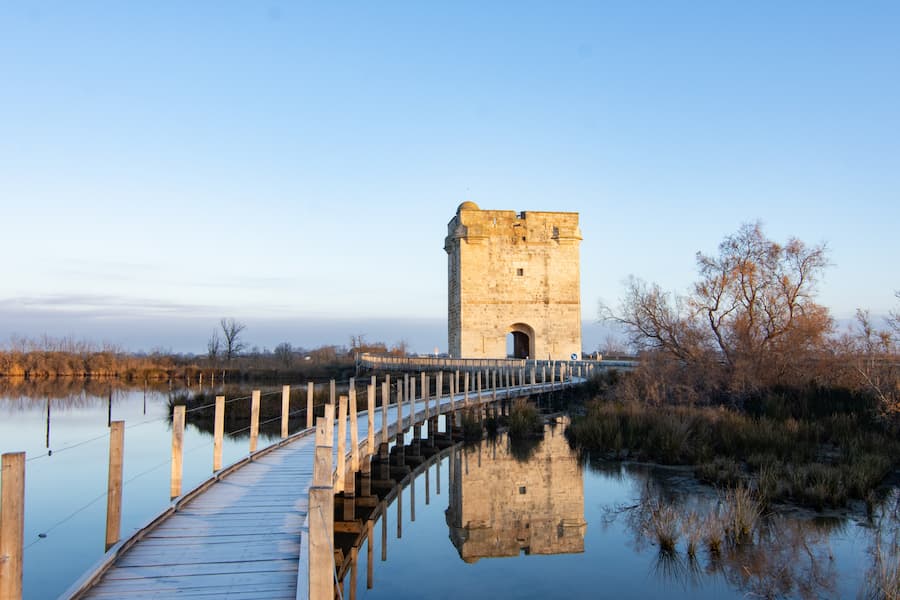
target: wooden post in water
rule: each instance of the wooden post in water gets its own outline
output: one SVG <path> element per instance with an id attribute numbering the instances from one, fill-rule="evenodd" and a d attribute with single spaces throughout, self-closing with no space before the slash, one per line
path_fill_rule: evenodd
<path id="1" fill-rule="evenodd" d="M 185 405 L 174 406 L 173 413 L 171 457 L 170 498 L 175 498 L 181 494 L 182 478 L 183 452 L 183 441 L 185 418 Z"/>
<path id="2" fill-rule="evenodd" d="M 345 480 L 346 462 L 347 413 L 348 397 L 344 395 L 340 395 L 339 399 L 338 420 L 337 459 L 336 470 L 335 493 L 343 492 Z"/>
<path id="3" fill-rule="evenodd" d="M 107 550 L 119 540 L 121 527 L 122 491 L 122 483 L 124 440 L 124 421 L 113 421 L 110 426 L 107 506 L 106 531 L 106 542 L 105 549 Z"/>
<path id="4" fill-rule="evenodd" d="M 4 600 L 21 600 L 22 596 L 25 492 L 25 468 L 26 456 L 24 452 L 2 453 L 2 473 L 0 473 L 0 532 L 0 597 Z"/>
<path id="5" fill-rule="evenodd" d="M 306 423 L 306 428 L 309 429 L 313 427 L 314 419 L 314 390 L 315 384 L 312 382 L 308 382 L 307 387 L 307 400 Z"/>
<path id="6" fill-rule="evenodd" d="M 258 438 L 259 423 L 260 401 L 261 395 L 259 390 L 252 390 L 251 411 L 250 433 L 249 448 L 249 452 L 251 453 L 255 452 L 257 448 Z"/>
<path id="7" fill-rule="evenodd" d="M 329 433 L 328 416 L 317 419 L 316 432 L 316 442 L 313 481 L 309 491 L 309 542 L 308 569 L 309 585 L 308 596 L 310 600 L 334 600 L 334 569 L 333 536 L 334 502 L 332 483 L 332 439 Z"/>
<path id="8" fill-rule="evenodd" d="M 222 469 L 222 452 L 224 432 L 224 418 L 225 396 L 216 396 L 215 401 L 214 428 L 214 444 L 213 467 L 214 472 Z"/>
<path id="9" fill-rule="evenodd" d="M 283 385 L 282 392 L 282 402 L 281 425 L 281 438 L 284 439 L 288 437 L 289 431 L 288 422 L 289 424 L 290 402 L 290 385 Z"/>

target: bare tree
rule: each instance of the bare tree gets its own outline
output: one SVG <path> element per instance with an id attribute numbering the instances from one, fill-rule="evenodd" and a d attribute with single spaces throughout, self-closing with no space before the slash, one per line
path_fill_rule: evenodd
<path id="1" fill-rule="evenodd" d="M 243 323 L 238 321 L 233 318 L 223 318 L 219 321 L 224 337 L 224 351 L 226 360 L 230 361 L 240 353 L 246 346 L 244 342 L 240 339 L 240 334 L 247 326 Z"/>
<path id="2" fill-rule="evenodd" d="M 888 324 L 894 332 L 895 336 L 900 336 L 900 309 L 889 312 L 887 319 Z M 900 291 L 895 291 L 895 297 L 900 301 Z"/>
<path id="3" fill-rule="evenodd" d="M 287 342 L 283 342 L 275 347 L 274 352 L 275 357 L 280 360 L 285 367 L 289 367 L 292 361 L 294 349 L 291 344 Z"/>
<path id="4" fill-rule="evenodd" d="M 207 343 L 208 357 L 210 361 L 215 362 L 218 360 L 221 350 L 221 340 L 218 333 L 218 330 L 214 329 Z"/>
<path id="5" fill-rule="evenodd" d="M 707 362 L 712 359 L 725 365 L 729 373 L 753 384 L 776 380 L 793 368 L 796 373 L 804 357 L 823 348 L 833 323 L 827 309 L 814 301 L 816 284 L 828 263 L 825 245 L 809 246 L 794 238 L 782 245 L 766 238 L 759 223 L 745 225 L 722 241 L 717 255 L 696 254 L 699 277 L 687 297 L 672 296 L 655 285 L 633 278 L 628 281 L 625 297 L 617 314 L 602 306 L 601 315 L 623 325 L 635 347 L 657 349 L 686 362 Z"/>

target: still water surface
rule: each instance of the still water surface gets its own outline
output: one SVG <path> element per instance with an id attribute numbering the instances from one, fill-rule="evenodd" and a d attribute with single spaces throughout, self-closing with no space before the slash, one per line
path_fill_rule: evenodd
<path id="1" fill-rule="evenodd" d="M 372 582 L 366 576 L 367 541 L 361 545 L 355 587 L 348 572 L 344 582 L 345 597 L 372 599 L 423 598 L 751 598 L 857 598 L 865 586 L 874 529 L 864 518 L 848 515 L 826 518 L 802 511 L 783 510 L 762 520 L 750 540 L 737 547 L 724 546 L 716 556 L 699 543 L 694 558 L 687 552 L 687 534 L 680 533 L 674 552 L 661 551 L 647 519 L 651 508 L 672 507 L 681 522 L 722 508 L 717 492 L 699 484 L 684 470 L 578 460 L 558 427 L 547 429 L 542 443 L 530 451 L 511 446 L 506 437 L 455 450 L 430 467 L 403 490 L 399 517 L 402 535 L 398 539 L 396 500 L 387 510 L 387 527 L 377 524 L 371 541 L 374 559 Z M 888 527 L 897 528 L 896 511 Z M 415 498 L 415 521 L 409 510 Z M 445 486 L 435 493 L 438 478 Z M 387 561 L 380 561 L 386 545 Z"/>
<path id="2" fill-rule="evenodd" d="M 773 516 L 762 523 L 750 545 L 714 556 L 701 547 L 693 559 L 688 555 L 686 534 L 680 536 L 674 552 L 662 552 L 647 526 L 648 506 L 671 505 L 682 518 L 715 510 L 720 500 L 713 490 L 696 484 L 684 471 L 584 461 L 568 448 L 560 426 L 547 427 L 543 441 L 526 447 L 511 445 L 505 436 L 468 447 L 457 446 L 421 472 L 403 491 L 399 515 L 396 500 L 385 512 L 387 520 L 374 526 L 372 589 L 367 589 L 366 562 L 369 541 L 359 547 L 360 566 L 354 587 L 348 574 L 344 581 L 345 595 L 360 598 L 561 598 L 584 597 L 633 598 L 744 598 L 749 597 L 856 598 L 864 586 L 875 529 L 862 516 L 846 515 L 825 519 L 799 511 Z M 8 388 L 0 392 L 0 451 L 27 451 L 24 595 L 37 599 L 56 597 L 104 554 L 104 540 L 109 419 L 126 421 L 122 537 L 128 536 L 169 505 L 169 390 L 115 389 L 109 401 L 108 389 Z M 211 475 L 212 437 L 189 425 L 185 431 L 184 491 Z M 247 438 L 226 436 L 223 454 L 225 465 L 248 454 Z M 273 440 L 261 434 L 260 447 Z M 897 528 L 896 513 L 888 525 Z"/>
<path id="3" fill-rule="evenodd" d="M 167 403 L 172 393 L 167 389 L 153 390 L 113 388 L 111 399 L 108 385 L 43 382 L 37 385 L 21 384 L 0 389 L 0 452 L 26 451 L 24 587 L 26 599 L 55 598 L 104 555 L 108 458 L 108 419 L 125 421 L 122 538 L 128 537 L 169 505 L 171 428 Z M 212 436 L 196 429 L 190 422 L 185 429 L 183 491 L 187 491 L 212 475 Z M 248 438 L 239 436 L 224 438 L 223 461 L 226 465 L 248 454 Z M 270 444 L 270 438 L 260 433 L 260 447 Z"/>

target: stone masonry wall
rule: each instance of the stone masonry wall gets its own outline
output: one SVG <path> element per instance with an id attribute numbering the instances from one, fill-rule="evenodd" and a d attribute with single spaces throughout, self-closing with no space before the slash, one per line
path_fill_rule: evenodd
<path id="1" fill-rule="evenodd" d="M 450 356 L 466 358 L 503 358 L 507 355 L 506 336 L 512 331 L 522 331 L 530 336 L 529 358 L 568 360 L 573 353 L 581 355 L 580 274 L 578 213 L 481 210 L 471 202 L 463 203 L 449 225 L 444 247 L 448 254 L 448 335 Z"/>

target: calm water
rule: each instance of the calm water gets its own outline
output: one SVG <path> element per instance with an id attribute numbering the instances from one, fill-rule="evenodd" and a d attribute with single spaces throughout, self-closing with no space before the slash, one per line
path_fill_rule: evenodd
<path id="1" fill-rule="evenodd" d="M 559 426 L 547 429 L 543 442 L 529 447 L 511 447 L 506 438 L 445 452 L 401 492 L 401 507 L 394 501 L 372 531 L 373 587 L 367 590 L 366 563 L 369 542 L 361 544 L 355 587 L 348 572 L 344 581 L 346 596 L 373 598 L 550 598 L 589 597 L 630 598 L 740 598 L 762 596 L 857 598 L 870 565 L 873 528 L 862 519 L 847 515 L 823 520 L 801 512 L 772 517 L 759 530 L 752 544 L 716 557 L 702 549 L 690 559 L 683 534 L 674 553 L 662 553 L 647 529 L 647 506 L 661 501 L 683 515 L 713 510 L 719 500 L 714 492 L 693 482 L 683 471 L 603 463 L 585 464 L 568 448 Z M 109 410 L 114 420 L 125 420 L 123 538 L 129 535 L 169 505 L 169 450 L 168 391 L 115 390 L 110 404 L 107 387 L 89 389 L 15 388 L 0 391 L 0 451 L 26 451 L 25 598 L 55 598 L 104 554 L 104 544 Z M 201 482 L 211 474 L 212 438 L 189 425 L 185 433 L 184 491 Z M 225 438 L 225 465 L 247 455 L 247 438 Z M 51 456 L 47 456 L 48 407 Z M 260 447 L 271 439 L 261 435 Z"/>
<path id="2" fill-rule="evenodd" d="M 91 389 L 71 384 L 0 388 L 0 452 L 27 452 L 24 576 L 25 597 L 31 599 L 55 598 L 104 555 L 108 447 L 109 385 L 92 385 Z M 111 410 L 112 420 L 125 420 L 125 435 L 122 537 L 128 537 L 169 505 L 171 427 L 168 418 L 168 390 L 116 389 L 112 393 Z M 212 437 L 189 424 L 185 429 L 183 491 L 187 491 L 210 476 L 212 469 Z M 233 462 L 249 453 L 247 437 L 226 437 L 223 449 L 224 465 Z M 47 442 L 48 405 L 49 409 L 49 446 L 54 452 L 48 457 Z M 268 444 L 270 437 L 260 434 L 260 448 Z M 269 400 L 280 405 L 280 392 Z"/>
<path id="3" fill-rule="evenodd" d="M 681 534 L 674 552 L 662 552 L 647 526 L 648 506 L 671 505 L 681 519 L 715 509 L 720 499 L 714 491 L 696 483 L 681 470 L 604 463 L 582 464 L 564 441 L 562 426 L 547 430 L 543 443 L 523 462 L 526 451 L 510 447 L 506 438 L 453 452 L 428 468 L 428 482 L 423 472 L 402 493 L 400 521 L 402 536 L 397 538 L 397 502 L 388 507 L 386 528 L 379 521 L 373 529 L 373 588 L 367 589 L 367 541 L 360 545 L 355 587 L 349 571 L 344 580 L 345 597 L 373 599 L 422 598 L 740 598 L 755 597 L 856 598 L 864 585 L 874 531 L 866 522 L 848 516 L 825 519 L 800 511 L 769 516 L 757 529 L 752 542 L 714 556 L 702 547 L 692 559 L 687 552 L 687 538 Z M 436 487 L 438 477 L 443 485 L 438 495 Z M 409 508 L 415 502 L 415 521 Z M 386 545 L 387 561 L 380 560 Z M 897 528 L 896 513 L 891 524 Z"/>

